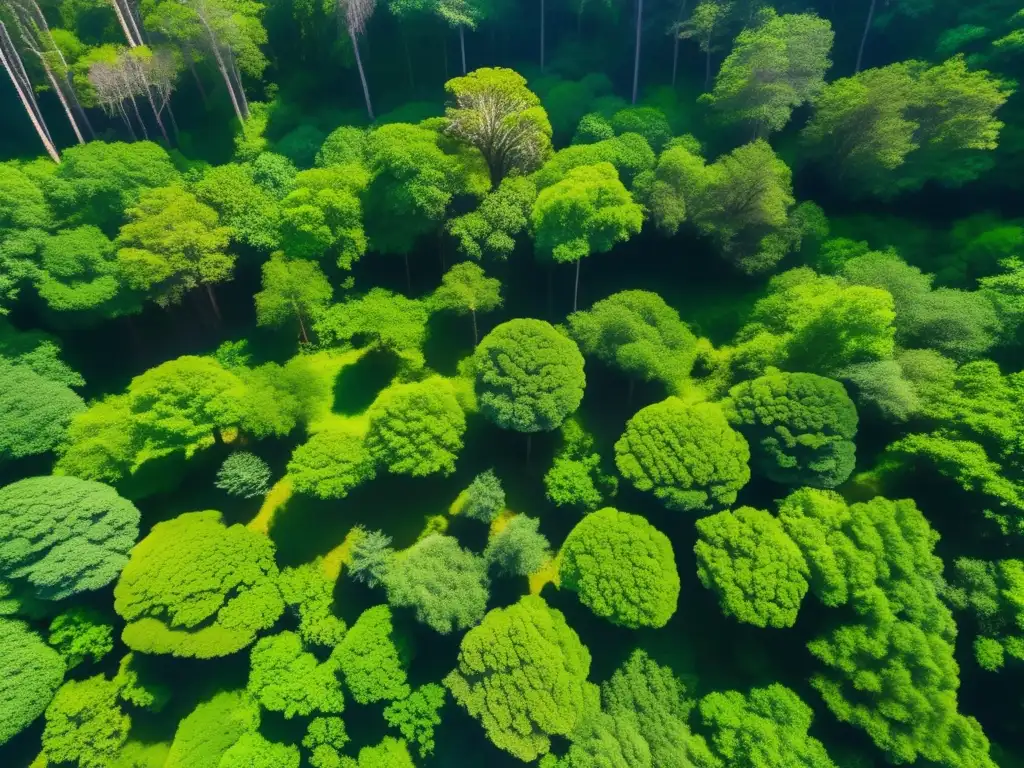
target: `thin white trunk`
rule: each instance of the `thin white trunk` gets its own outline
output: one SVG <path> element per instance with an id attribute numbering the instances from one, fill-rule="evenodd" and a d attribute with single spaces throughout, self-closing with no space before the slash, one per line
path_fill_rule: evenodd
<path id="1" fill-rule="evenodd" d="M 133 48 L 138 45 L 134 37 L 132 29 L 129 26 L 123 13 L 118 0 L 110 0 L 119 23 L 121 27 L 129 46 Z"/>
<path id="2" fill-rule="evenodd" d="M 226 86 L 235 112 L 241 124 L 243 135 L 245 132 L 245 122 L 248 109 L 244 114 L 237 97 L 232 79 L 220 50 L 219 43 L 217 39 L 205 18 L 200 15 L 198 18 L 203 25 L 207 32 L 210 40 L 210 46 L 215 58 L 218 69 L 221 74 Z"/>
<path id="3" fill-rule="evenodd" d="M 160 112 L 152 95 L 152 91 L 150 87 L 146 87 L 146 95 L 152 110 L 159 129 L 167 145 L 170 146 L 171 142 L 165 127 L 161 118 Z"/>
<path id="4" fill-rule="evenodd" d="M 133 110 L 141 127 L 143 135 L 146 140 L 149 140 L 149 136 L 148 131 L 137 105 L 137 102 L 133 94 L 130 98 L 133 108 Z"/>
<path id="5" fill-rule="evenodd" d="M 21 82 L 17 76 L 14 68 L 5 53 L 2 45 L 0 45 L 0 62 L 8 74 L 17 92 L 19 98 L 49 156 L 58 164 L 61 162 L 60 156 L 49 135 L 48 131 L 34 107 L 34 101 L 30 102 Z M 1 22 L 0 27 L 4 36 L 8 33 Z"/>
<path id="6" fill-rule="evenodd" d="M 375 120 L 369 90 L 362 62 L 357 38 L 352 28 L 350 26 L 348 30 L 350 38 L 354 51 L 365 102 L 369 118 L 371 122 Z"/>
<path id="7" fill-rule="evenodd" d="M 869 11 L 863 32 L 858 51 L 855 69 L 855 74 L 860 72 L 861 69 L 863 56 L 870 28 L 873 21 L 876 5 L 876 0 L 871 0 Z"/>
<path id="8" fill-rule="evenodd" d="M 243 113 L 247 120 L 250 116 L 250 112 L 249 107 L 239 71 L 236 65 L 233 53 L 229 47 L 231 69 L 233 74 L 234 80 L 237 85 L 238 91 L 238 95 L 241 105 Z"/>
<path id="9" fill-rule="evenodd" d="M 129 116 L 122 103 L 117 106 L 122 119 L 129 131 L 130 136 L 134 140 L 138 140 L 138 137 L 130 120 Z"/>
<path id="10" fill-rule="evenodd" d="M 462 70 L 464 75 L 467 74 L 466 57 L 465 50 L 464 33 L 464 29 L 463 25 L 459 25 L 459 32 L 461 53 L 462 65 Z"/>
<path id="11" fill-rule="evenodd" d="M 632 94 L 632 103 L 636 104 L 638 93 L 638 82 L 639 68 L 641 49 L 641 35 L 643 4 L 643 0 L 638 0 L 637 9 L 635 44 L 635 53 Z"/>
<path id="12" fill-rule="evenodd" d="M 84 144 L 85 140 L 74 117 L 69 104 L 52 71 L 48 64 L 43 61 L 43 68 L 52 87 L 58 97 L 75 134 L 79 144 Z"/>
<path id="13" fill-rule="evenodd" d="M 125 0 L 125 7 L 127 11 L 127 16 L 138 45 L 142 45 L 146 42 L 141 33 L 139 25 L 142 22 L 137 22 L 135 10 L 132 4 L 131 0 Z"/>

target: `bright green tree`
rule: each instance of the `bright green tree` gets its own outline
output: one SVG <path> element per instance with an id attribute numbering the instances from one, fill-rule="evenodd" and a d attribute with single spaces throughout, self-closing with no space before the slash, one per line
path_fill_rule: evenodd
<path id="1" fill-rule="evenodd" d="M 687 404 L 674 396 L 663 401 L 643 408 L 630 419 L 623 434 L 615 445 L 616 461 L 620 474 L 639 490 L 651 492 L 669 508 L 684 511 L 706 510 L 734 503 L 738 492 L 749 480 L 749 448 L 744 438 L 730 427 L 720 407 L 710 403 Z"/>
<path id="2" fill-rule="evenodd" d="M 257 731 L 260 724 L 260 707 L 243 691 L 220 691 L 211 698 L 198 704 L 194 710 L 179 722 L 167 760 L 165 768 L 219 768 L 223 754 L 245 734 Z"/>
<path id="3" fill-rule="evenodd" d="M 354 488 L 372 479 L 376 473 L 375 464 L 368 451 L 363 437 L 346 429 L 329 427 L 312 435 L 309 440 L 295 449 L 287 466 L 287 473 L 296 491 L 323 499 L 343 499 Z"/>
<path id="4" fill-rule="evenodd" d="M 300 636 L 294 632 L 287 631 L 262 638 L 252 647 L 250 654 L 250 668 L 247 691 L 265 710 L 282 713 L 287 720 L 297 715 L 306 717 L 313 713 L 333 714 L 343 712 L 344 700 L 337 674 L 337 663 L 332 660 L 322 663 L 311 653 L 304 650 Z"/>
<path id="5" fill-rule="evenodd" d="M 595 356 L 604 363 L 620 370 L 633 380 L 662 382 L 673 393 L 677 392 L 690 373 L 696 354 L 696 338 L 679 316 L 658 294 L 648 291 L 628 290 L 619 292 L 597 302 L 588 310 L 575 312 L 568 317 L 569 332 L 585 356 Z"/>
<path id="6" fill-rule="evenodd" d="M 263 496 L 268 491 L 272 472 L 266 462 L 254 454 L 243 451 L 235 451 L 223 463 L 217 474 L 215 486 L 233 496 L 238 496 L 244 498 L 254 498 Z"/>
<path id="7" fill-rule="evenodd" d="M 507 260 L 515 248 L 517 235 L 527 230 L 531 211 L 537 194 L 536 186 L 529 177 L 513 176 L 502 180 L 501 184 L 486 195 L 478 207 L 474 210 L 450 220 L 447 231 L 459 241 L 459 250 L 472 258 L 479 260 L 486 256 L 501 260 Z"/>
<path id="8" fill-rule="evenodd" d="M 975 622 L 977 634 L 973 642 L 976 661 L 981 668 L 993 672 L 1001 669 L 1008 658 L 1018 661 L 1024 660 L 1024 640 L 1021 629 L 1021 617 L 1024 612 L 1024 561 L 1013 559 L 990 561 L 961 557 L 954 563 L 954 576 L 944 595 L 953 608 L 969 615 Z"/>
<path id="9" fill-rule="evenodd" d="M 45 476 L 23 479 L 0 489 L 0 579 L 35 596 L 49 600 L 61 600 L 85 591 L 101 589 L 115 579 L 128 561 L 129 555 L 138 535 L 140 514 L 137 508 L 106 484 L 70 477 Z"/>
<path id="10" fill-rule="evenodd" d="M 346 630 L 345 622 L 334 614 L 334 589 L 336 580 L 327 574 L 321 558 L 300 565 L 282 569 L 279 581 L 279 585 L 284 602 L 299 617 L 298 634 L 304 644 L 332 648 L 339 643 Z"/>
<path id="11" fill-rule="evenodd" d="M 433 308 L 452 311 L 458 314 L 470 314 L 472 319 L 474 347 L 478 344 L 479 338 L 477 323 L 477 311 L 484 313 L 493 311 L 502 306 L 501 285 L 499 280 L 487 277 L 484 272 L 477 264 L 470 262 L 462 262 L 452 267 L 442 278 L 442 282 L 431 297 L 430 302 Z"/>
<path id="12" fill-rule="evenodd" d="M 715 753 L 731 768 L 836 768 L 823 744 L 808 734 L 813 715 L 812 710 L 790 689 L 776 683 L 766 687 L 752 689 L 747 696 L 737 691 L 712 692 L 700 701 L 700 712 L 703 723 L 710 731 L 710 744 Z"/>
<path id="13" fill-rule="evenodd" d="M 88 658 L 94 664 L 113 650 L 113 627 L 102 614 L 91 608 L 83 606 L 74 606 L 54 618 L 50 625 L 47 641 L 50 645 L 58 650 L 69 669 L 77 666 Z"/>
<path id="14" fill-rule="evenodd" d="M 855 465 L 855 438 L 858 419 L 856 409 L 842 384 L 815 374 L 774 372 L 732 387 L 723 407 L 731 424 L 742 433 L 752 447 L 752 464 L 771 479 L 784 484 L 830 488 L 838 486 L 848 478 Z"/>
<path id="15" fill-rule="evenodd" d="M 331 132 L 324 140 L 315 158 L 315 166 L 320 167 L 327 167 L 341 165 L 357 164 L 365 161 L 367 131 L 357 126 L 349 125 L 343 125 Z"/>
<path id="16" fill-rule="evenodd" d="M 435 745 L 434 734 L 436 726 L 441 724 L 440 710 L 444 707 L 447 691 L 442 686 L 434 683 L 428 683 L 415 690 L 406 698 L 392 702 L 384 709 L 384 717 L 390 726 L 399 730 L 406 742 L 416 745 L 420 758 L 426 758 L 433 754 Z"/>
<path id="17" fill-rule="evenodd" d="M 608 507 L 587 515 L 572 529 L 561 548 L 559 556 L 559 580 L 561 585 L 578 593 L 581 601 L 597 615 L 628 628 L 663 627 L 675 612 L 680 589 L 679 577 L 671 544 L 666 536 L 651 525 L 642 517 Z"/>
<path id="18" fill-rule="evenodd" d="M 631 106 L 620 110 L 612 115 L 610 123 L 616 135 L 627 133 L 634 133 L 642 136 L 656 153 L 660 153 L 672 137 L 672 129 L 664 112 L 654 106 Z"/>
<path id="19" fill-rule="evenodd" d="M 0 355 L 0 459 L 15 459 L 41 454 L 54 449 L 64 438 L 75 416 L 85 411 L 85 404 L 81 397 L 65 384 L 49 379 L 33 370 L 30 366 L 18 364 Z"/>
<path id="20" fill-rule="evenodd" d="M 364 231 L 363 210 L 359 196 L 370 182 L 367 172 L 361 165 L 351 164 L 302 171 L 295 177 L 294 188 L 281 200 L 281 246 L 289 257 L 301 259 L 320 259 L 327 253 L 334 254 L 339 268 L 348 269 L 367 251 L 367 237 Z"/>
<path id="21" fill-rule="evenodd" d="M 553 464 L 544 477 L 547 499 L 557 506 L 571 506 L 586 512 L 591 512 L 603 506 L 606 500 L 616 494 L 618 489 L 618 478 L 604 469 L 602 457 L 594 450 L 594 438 L 574 416 L 564 422 L 560 428 L 561 444 L 554 458 Z"/>
<path id="22" fill-rule="evenodd" d="M 745 28 L 736 38 L 733 49 L 724 61 L 716 78 L 713 91 L 701 98 L 719 112 L 726 123 L 744 123 L 756 138 L 781 130 L 788 122 L 793 110 L 816 96 L 824 87 L 824 76 L 831 64 L 829 57 L 834 36 L 829 22 L 811 14 L 794 14 L 778 15 L 771 8 L 758 13 L 758 24 Z"/>
<path id="23" fill-rule="evenodd" d="M 546 163 L 531 176 L 538 190 L 542 190 L 562 180 L 572 170 L 577 167 L 601 164 L 607 162 L 612 164 L 618 172 L 622 182 L 628 186 L 633 185 L 638 174 L 653 169 L 656 161 L 655 153 L 645 139 L 638 134 L 628 133 L 607 139 L 591 144 L 578 144 L 563 148 L 554 154 Z"/>
<path id="24" fill-rule="evenodd" d="M 22 622 L 0 616 L 0 745 L 4 744 L 33 722 L 46 708 L 64 679 L 65 664 L 58 652 L 44 643 L 40 637 Z"/>
<path id="25" fill-rule="evenodd" d="M 366 531 L 361 525 L 353 528 L 354 534 L 350 560 L 347 570 L 348 575 L 355 580 L 363 583 L 372 588 L 383 582 L 384 575 L 394 552 L 391 546 L 392 538 L 381 531 Z"/>
<path id="26" fill-rule="evenodd" d="M 531 215 L 531 224 L 536 248 L 557 263 L 576 263 L 573 312 L 577 308 L 580 261 L 591 254 L 608 252 L 616 245 L 639 233 L 643 222 L 643 212 L 619 179 L 617 171 L 609 162 L 573 168 L 559 181 L 539 191 Z"/>
<path id="27" fill-rule="evenodd" d="M 410 693 L 406 671 L 410 658 L 409 649 L 405 640 L 395 629 L 391 610 L 386 604 L 365 610 L 348 631 L 332 656 L 336 659 L 352 697 L 360 704 L 369 704 L 380 701 L 394 701 L 405 699 Z"/>
<path id="28" fill-rule="evenodd" d="M 245 733 L 223 753 L 218 768 L 300 768 L 300 753 L 298 747 L 294 745 L 271 742 L 258 732 L 254 731 Z"/>
<path id="29" fill-rule="evenodd" d="M 112 763 L 127 739 L 131 721 L 120 709 L 117 686 L 101 675 L 80 681 L 69 680 L 60 688 L 46 709 L 46 722 L 42 736 L 42 753 L 48 764 L 71 763 L 82 768 L 107 768 Z"/>
<path id="30" fill-rule="evenodd" d="M 98 227 L 88 225 L 59 231 L 43 241 L 39 254 L 40 261 L 35 283 L 39 295 L 50 309 L 56 312 L 76 312 L 98 317 L 114 317 L 137 312 L 139 308 L 137 299 L 126 291 L 118 266 L 115 245 Z"/>
<path id="31" fill-rule="evenodd" d="M 526 87 L 526 79 L 512 69 L 500 68 L 479 68 L 465 76 L 451 79 L 444 86 L 452 101 L 446 110 L 446 133 L 478 148 L 485 158 L 493 187 L 497 187 L 504 178 L 514 171 L 525 174 L 541 166 L 550 153 L 552 130 L 547 114 L 538 97 Z"/>
<path id="32" fill-rule="evenodd" d="M 365 444 L 369 455 L 393 474 L 405 474 L 418 477 L 440 472 L 447 476 L 454 472 L 456 459 L 463 446 L 462 438 L 466 428 L 465 414 L 457 399 L 450 380 L 436 376 L 421 381 L 392 385 L 382 392 L 366 412 L 369 423 Z"/>
<path id="33" fill-rule="evenodd" d="M 741 507 L 733 511 L 727 511 L 699 519 L 696 524 L 699 538 L 694 548 L 697 561 L 697 573 L 702 584 L 716 593 L 724 613 L 733 616 L 739 621 L 761 627 L 790 627 L 795 623 L 800 606 L 808 588 L 809 569 L 801 551 L 788 535 L 779 520 L 767 512 L 749 507 Z"/>
<path id="34" fill-rule="evenodd" d="M 389 292 L 381 288 L 373 288 L 364 295 L 335 304 L 322 312 L 312 327 L 323 344 L 359 344 L 368 348 L 391 352 L 411 366 L 419 368 L 422 364 L 422 348 L 427 336 L 428 307 L 425 302 Z"/>
<path id="35" fill-rule="evenodd" d="M 168 653 L 181 657 L 214 658 L 237 652 L 254 641 L 258 632 L 273 626 L 285 608 L 277 584 L 278 572 L 272 543 L 264 536 L 238 525 L 224 526 L 219 511 L 184 513 L 171 520 L 157 524 L 133 550 L 114 591 L 114 608 L 127 624 L 121 638 L 132 650 L 153 654 Z"/>
<path id="36" fill-rule="evenodd" d="M 112 680 L 117 687 L 121 700 L 134 706 L 154 712 L 160 712 L 170 699 L 172 692 L 169 685 L 159 681 L 156 660 L 152 657 L 129 652 L 120 660 L 117 673 Z"/>
<path id="37" fill-rule="evenodd" d="M 392 558 L 383 574 L 383 581 L 390 604 L 396 607 L 409 607 L 415 610 L 416 618 L 441 634 L 448 634 L 455 630 L 464 630 L 477 624 L 484 615 L 489 595 L 489 585 L 486 562 L 479 556 L 461 547 L 455 538 L 432 533 Z"/>
<path id="38" fill-rule="evenodd" d="M 501 574 L 509 576 L 528 576 L 540 569 L 551 556 L 550 544 L 547 538 L 539 532 L 539 520 L 525 515 L 516 515 L 489 539 L 484 555 L 489 565 L 496 567 Z"/>
<path id="39" fill-rule="evenodd" d="M 386 736 L 379 745 L 360 748 L 358 762 L 352 761 L 343 764 L 343 768 L 415 768 L 405 741 Z"/>
<path id="40" fill-rule="evenodd" d="M 281 247 L 281 203 L 276 190 L 267 189 L 257 182 L 255 170 L 252 163 L 227 163 L 206 168 L 201 177 L 193 186 L 193 191 L 200 202 L 214 209 L 219 214 L 221 223 L 230 229 L 233 240 L 264 252 L 271 252 Z"/>
<path id="41" fill-rule="evenodd" d="M 131 289 L 143 293 L 162 307 L 180 303 L 187 292 L 201 285 L 205 288 L 213 310 L 219 317 L 219 310 L 212 288 L 214 284 L 229 280 L 234 273 L 235 256 L 227 250 L 231 231 L 220 224 L 219 217 L 215 210 L 199 202 L 195 195 L 179 186 L 169 186 L 143 191 L 137 204 L 127 210 L 128 221 L 121 229 L 116 242 L 118 246 L 117 261 L 119 273 Z"/>
<path id="42" fill-rule="evenodd" d="M 550 751 L 551 736 L 566 736 L 574 731 L 584 714 L 586 681 L 590 668 L 590 653 L 559 611 L 550 608 L 540 596 L 526 596 L 511 606 L 490 611 L 479 626 L 470 630 L 462 639 L 457 667 L 444 679 L 456 702 L 481 722 L 491 742 L 527 763 Z"/>
<path id="43" fill-rule="evenodd" d="M 307 330 L 309 321 L 329 304 L 333 294 L 333 290 L 327 278 L 316 262 L 302 259 L 289 259 L 275 253 L 263 266 L 261 290 L 253 296 L 256 306 L 257 326 L 279 326 L 293 318 L 297 319 L 303 341 L 309 343 L 310 339 Z"/>
<path id="44" fill-rule="evenodd" d="M 554 430 L 579 407 L 585 386 L 584 361 L 575 343 L 544 321 L 533 319 L 515 319 L 499 325 L 484 337 L 474 354 L 475 384 L 481 410 L 485 416 L 502 428 L 529 433 Z"/>
<path id="45" fill-rule="evenodd" d="M 476 476 L 466 491 L 466 498 L 460 509 L 460 514 L 489 524 L 498 516 L 505 507 L 506 496 L 500 480 L 491 468 Z"/>
<path id="46" fill-rule="evenodd" d="M 310 722 L 301 744 L 310 751 L 309 764 L 314 768 L 339 768 L 342 764 L 342 758 L 340 752 L 350 740 L 343 720 L 338 717 L 315 717 Z"/>

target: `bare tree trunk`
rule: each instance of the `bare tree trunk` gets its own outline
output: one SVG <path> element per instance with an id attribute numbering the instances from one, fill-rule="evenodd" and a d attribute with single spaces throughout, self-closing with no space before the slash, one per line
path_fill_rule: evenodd
<path id="1" fill-rule="evenodd" d="M 474 344 L 474 348 L 479 344 L 478 336 L 478 330 L 476 314 L 475 309 L 471 309 L 472 324 Z"/>
<path id="2" fill-rule="evenodd" d="M 542 73 L 545 66 L 545 0 L 540 0 L 540 66 Z"/>
<path id="3" fill-rule="evenodd" d="M 234 87 L 229 73 L 222 57 L 214 42 L 213 48 L 218 67 L 229 93 L 229 96 L 236 115 L 241 125 L 243 134 L 245 133 L 245 117 L 235 93 Z"/>
<path id="4" fill-rule="evenodd" d="M 75 134 L 79 144 L 84 144 L 85 140 L 73 115 L 70 106 L 51 69 L 43 60 L 43 68 L 49 81 L 54 91 L 58 97 Z"/>
<path id="5" fill-rule="evenodd" d="M 239 71 L 238 71 L 233 53 L 230 48 L 228 50 L 231 69 L 237 89 L 238 96 L 242 109 L 244 115 L 247 120 L 250 116 L 250 112 L 249 107 Z"/>
<path id="6" fill-rule="evenodd" d="M 676 87 L 679 44 L 679 37 L 677 33 L 674 39 L 672 64 L 671 81 L 671 85 L 674 89 L 675 85 Z"/>
<path id="7" fill-rule="evenodd" d="M 120 5 L 119 0 L 110 0 L 119 23 L 130 48 L 134 48 L 139 44 L 135 39 L 132 31 L 127 22 Z"/>
<path id="8" fill-rule="evenodd" d="M 363 66 L 359 49 L 358 41 L 351 27 L 348 28 L 349 34 L 353 47 L 365 102 L 369 118 L 372 123 L 375 119 L 373 111 L 367 82 Z"/>
<path id="9" fill-rule="evenodd" d="M 168 146 L 170 146 L 171 142 L 163 122 L 161 118 L 160 113 L 152 96 L 152 92 L 148 86 L 146 92 L 147 97 L 155 118 L 155 120 L 164 139 Z"/>
<path id="10" fill-rule="evenodd" d="M 135 97 L 131 95 L 130 99 L 137 119 L 141 127 L 144 138 L 148 141 L 149 137 L 148 131 L 137 105 Z"/>
<path id="11" fill-rule="evenodd" d="M 632 93 L 632 103 L 636 104 L 638 92 L 638 82 L 639 68 L 641 49 L 641 37 L 643 4 L 643 0 L 638 0 L 637 6 L 635 54 Z"/>
<path id="12" fill-rule="evenodd" d="M 66 74 L 64 79 L 72 100 L 72 105 L 79 118 L 84 126 L 89 139 L 92 140 L 96 138 L 96 134 L 86 112 L 76 94 L 72 83 L 70 77 Z"/>
<path id="13" fill-rule="evenodd" d="M 205 286 L 210 303 L 218 323 L 223 319 L 211 284 L 206 283 Z"/>
<path id="14" fill-rule="evenodd" d="M 128 114 L 124 108 L 123 103 L 117 106 L 123 121 L 126 126 L 133 141 L 137 141 L 138 137 L 131 122 Z"/>
<path id="15" fill-rule="evenodd" d="M 577 311 L 578 292 L 580 271 L 581 260 L 579 257 L 576 262 L 575 284 L 574 289 L 574 295 L 573 312 Z"/>
<path id="16" fill-rule="evenodd" d="M 208 109 L 209 105 L 208 98 L 204 87 L 195 66 L 194 58 L 190 49 L 185 49 L 184 54 L 188 61 L 189 68 L 192 74 L 203 103 L 204 109 Z"/>
<path id="17" fill-rule="evenodd" d="M 863 55 L 876 7 L 876 0 L 871 0 L 868 14 L 860 43 L 855 68 L 855 74 L 860 72 L 862 64 Z"/>
<path id="18" fill-rule="evenodd" d="M 459 32 L 461 55 L 463 75 L 467 74 L 465 47 L 464 36 L 464 26 L 460 24 L 459 27 Z"/>
<path id="19" fill-rule="evenodd" d="M 61 162 L 59 154 L 49 135 L 41 116 L 38 112 L 34 100 L 30 101 L 31 94 L 23 91 L 23 85 L 16 75 L 16 71 L 11 61 L 9 61 L 5 52 L 3 43 L 10 40 L 5 26 L 0 22 L 0 62 L 8 74 L 22 104 L 47 152 L 53 161 L 58 164 Z"/>
<path id="20" fill-rule="evenodd" d="M 134 34 L 136 40 L 139 45 L 143 45 L 146 41 L 141 33 L 140 28 L 141 20 L 137 21 L 135 9 L 132 4 L 132 0 L 124 0 L 127 13 L 127 17 Z"/>
<path id="21" fill-rule="evenodd" d="M 168 102 L 166 107 L 171 124 L 176 144 L 180 144 L 180 132 L 175 117 L 174 113 Z"/>
<path id="22" fill-rule="evenodd" d="M 308 344 L 309 342 L 309 338 L 303 320 L 301 311 L 297 303 L 293 301 L 293 306 L 296 312 L 296 313 L 300 327 L 301 335 L 304 342 Z"/>

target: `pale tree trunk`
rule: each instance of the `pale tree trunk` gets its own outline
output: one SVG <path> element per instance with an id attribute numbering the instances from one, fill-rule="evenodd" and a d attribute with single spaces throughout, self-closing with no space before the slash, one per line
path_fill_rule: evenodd
<path id="1" fill-rule="evenodd" d="M 52 87 L 59 99 L 67 117 L 72 127 L 79 144 L 84 144 L 85 140 L 71 109 L 63 91 L 60 87 L 49 65 L 43 61 L 43 68 Z"/>
<path id="2" fill-rule="evenodd" d="M 545 66 L 545 0 L 540 0 L 540 66 L 542 72 Z"/>
<path id="3" fill-rule="evenodd" d="M 464 75 L 467 74 L 464 34 L 464 26 L 460 24 L 459 29 L 460 46 L 461 52 L 462 70 Z"/>
<path id="4" fill-rule="evenodd" d="M 643 0 L 638 0 L 637 5 L 636 30 L 635 41 L 635 55 L 632 92 L 632 103 L 636 104 L 638 92 L 638 83 L 639 67 L 641 51 L 641 34 L 643 6 Z"/>
<path id="5" fill-rule="evenodd" d="M 141 20 L 137 21 L 135 9 L 132 4 L 132 0 L 125 0 L 125 6 L 128 13 L 128 20 L 134 33 L 137 43 L 141 46 L 145 41 L 140 30 Z"/>
<path id="6" fill-rule="evenodd" d="M 472 327 L 473 331 L 474 347 L 478 346 L 479 341 L 478 336 L 478 328 L 476 314 L 475 309 L 471 309 Z"/>
<path id="7" fill-rule="evenodd" d="M 679 44 L 679 37 L 677 33 L 674 39 L 672 64 L 671 81 L 671 85 L 674 89 L 675 85 L 676 87 Z"/>
<path id="8" fill-rule="evenodd" d="M 861 69 L 863 56 L 869 32 L 873 19 L 876 7 L 876 0 L 871 0 L 868 14 L 859 47 L 856 61 L 855 74 L 860 72 Z"/>
<path id="9" fill-rule="evenodd" d="M 211 284 L 206 283 L 205 286 L 210 303 L 218 323 L 223 319 Z"/>
<path id="10" fill-rule="evenodd" d="M 137 105 L 137 103 L 134 96 L 130 97 L 133 108 L 133 110 L 142 130 L 144 138 L 148 141 L 149 139 L 149 134 Z"/>
<path id="11" fill-rule="evenodd" d="M 110 0 L 119 23 L 130 48 L 134 48 L 139 44 L 135 39 L 132 30 L 129 26 L 120 6 L 119 0 Z"/>
<path id="12" fill-rule="evenodd" d="M 370 121 L 373 122 L 375 118 L 372 107 L 371 99 L 365 74 L 362 62 L 357 37 L 350 26 L 348 31 L 355 55 L 359 77 L 361 82 L 365 103 Z"/>
<path id="13" fill-rule="evenodd" d="M 238 89 L 238 97 L 241 104 L 243 113 L 247 120 L 250 116 L 250 111 L 241 77 L 236 65 L 233 54 L 229 48 L 231 67 L 233 76 Z"/>
<path id="14" fill-rule="evenodd" d="M 119 104 L 118 109 L 123 121 L 126 126 L 133 141 L 138 140 L 138 137 L 130 120 L 128 113 L 124 108 L 123 104 Z"/>
<path id="15" fill-rule="evenodd" d="M 309 338 L 303 320 L 302 313 L 297 303 L 293 301 L 293 306 L 296 312 L 297 318 L 300 326 L 300 330 L 303 341 L 308 344 L 309 342 Z"/>
<path id="16" fill-rule="evenodd" d="M 167 145 L 170 146 L 171 142 L 156 104 L 153 98 L 151 89 L 147 86 L 146 90 L 146 94 L 157 124 L 160 131 Z M 172 123 L 173 121 L 173 114 L 172 116 Z"/>
<path id="17" fill-rule="evenodd" d="M 61 162 L 59 154 L 50 137 L 30 91 L 26 93 L 24 86 L 17 75 L 17 65 L 8 59 L 3 43 L 9 39 L 5 26 L 0 22 L 0 62 L 8 74 L 22 104 L 47 152 L 53 161 L 58 164 Z"/>
<path id="18" fill-rule="evenodd" d="M 578 293 L 581 259 L 578 258 L 576 262 L 575 282 L 574 289 L 574 295 L 573 312 L 577 312 Z"/>
<path id="19" fill-rule="evenodd" d="M 247 112 L 243 112 L 228 68 L 220 49 L 219 43 L 217 39 L 205 18 L 200 15 L 199 20 L 206 30 L 210 40 L 210 47 L 215 59 L 218 69 L 221 74 L 227 88 L 235 113 L 241 124 L 243 136 L 245 132 L 245 123 Z"/>
<path id="20" fill-rule="evenodd" d="M 188 60 L 188 64 L 203 103 L 204 109 L 208 109 L 209 104 L 206 92 L 195 66 L 194 58 L 190 50 L 185 50 L 185 55 Z"/>

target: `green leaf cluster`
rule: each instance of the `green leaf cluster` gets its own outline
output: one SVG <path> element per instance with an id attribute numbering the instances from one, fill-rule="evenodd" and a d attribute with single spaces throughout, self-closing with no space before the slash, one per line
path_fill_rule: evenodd
<path id="1" fill-rule="evenodd" d="M 406 671 L 410 655 L 404 640 L 395 629 L 391 610 L 386 604 L 366 609 L 348 631 L 332 656 L 337 662 L 344 675 L 346 684 L 356 702 L 363 704 L 404 699 L 411 694 Z"/>

